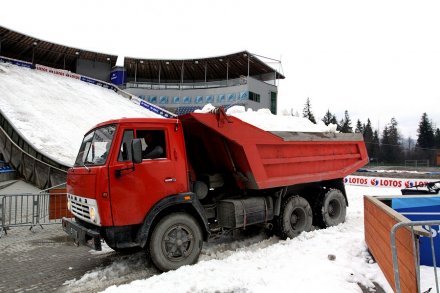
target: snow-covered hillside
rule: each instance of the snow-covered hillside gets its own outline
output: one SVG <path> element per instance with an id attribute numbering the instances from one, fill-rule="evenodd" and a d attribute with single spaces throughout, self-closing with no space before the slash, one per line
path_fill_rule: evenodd
<path id="1" fill-rule="evenodd" d="M 93 126 L 103 121 L 125 117 L 160 117 L 110 90 L 69 78 L 4 63 L 0 63 L 0 104 L 1 110 L 30 143 L 42 152 L 67 164 L 73 164 L 84 134 Z"/>

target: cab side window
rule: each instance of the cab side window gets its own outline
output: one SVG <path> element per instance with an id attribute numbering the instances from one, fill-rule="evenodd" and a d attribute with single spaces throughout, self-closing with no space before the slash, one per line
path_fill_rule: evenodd
<path id="1" fill-rule="evenodd" d="M 118 157 L 118 161 L 130 161 L 132 160 L 131 147 L 131 141 L 133 140 L 134 136 L 134 131 L 132 130 L 125 130 L 123 136 Z"/>
<path id="2" fill-rule="evenodd" d="M 136 137 L 141 139 L 142 145 L 142 159 L 154 159 L 165 158 L 167 157 L 167 153 L 165 139 L 165 130 L 136 130 Z"/>

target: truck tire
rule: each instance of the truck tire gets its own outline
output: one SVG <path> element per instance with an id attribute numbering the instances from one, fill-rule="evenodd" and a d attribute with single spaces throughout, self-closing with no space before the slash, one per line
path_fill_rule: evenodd
<path id="1" fill-rule="evenodd" d="M 293 196 L 284 201 L 281 207 L 280 216 L 276 219 L 275 223 L 276 225 L 275 229 L 276 235 L 282 239 L 293 238 L 297 236 L 302 232 L 306 231 L 310 231 L 312 226 L 313 218 L 312 210 L 307 200 L 302 197 L 298 196 Z"/>
<path id="2" fill-rule="evenodd" d="M 184 265 L 190 265 L 196 263 L 200 254 L 203 242 L 201 229 L 197 221 L 190 215 L 183 213 L 174 213 L 163 217 L 155 227 L 150 239 L 149 250 L 151 259 L 157 268 L 162 271 L 174 270 Z"/>
<path id="3" fill-rule="evenodd" d="M 344 196 L 340 190 L 336 189 L 329 189 L 324 195 L 321 200 L 317 200 L 315 207 L 315 222 L 314 224 L 319 227 L 324 228 L 337 225 L 345 221 L 346 213 L 346 201 Z"/>

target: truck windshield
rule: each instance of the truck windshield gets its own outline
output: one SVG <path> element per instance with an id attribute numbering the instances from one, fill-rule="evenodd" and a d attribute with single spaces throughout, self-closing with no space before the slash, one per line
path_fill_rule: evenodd
<path id="1" fill-rule="evenodd" d="M 116 128 L 116 125 L 111 125 L 103 127 L 93 130 L 85 135 L 77 157 L 74 166 L 80 166 L 101 165 L 105 164 L 110 148 Z"/>

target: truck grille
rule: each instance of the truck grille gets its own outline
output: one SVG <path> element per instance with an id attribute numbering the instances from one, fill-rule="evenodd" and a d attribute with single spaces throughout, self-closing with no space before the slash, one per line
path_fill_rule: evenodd
<path id="1" fill-rule="evenodd" d="M 72 212 L 73 214 L 90 220 L 90 217 L 89 206 L 75 201 L 71 200 L 71 206 Z"/>
<path id="2" fill-rule="evenodd" d="M 70 210 L 73 214 L 76 217 L 83 220 L 96 225 L 100 226 L 101 224 L 98 209 L 97 203 L 95 199 L 83 197 L 76 195 L 72 194 L 68 194 L 68 198 L 70 205 Z M 92 216 L 91 214 L 92 211 Z"/>

